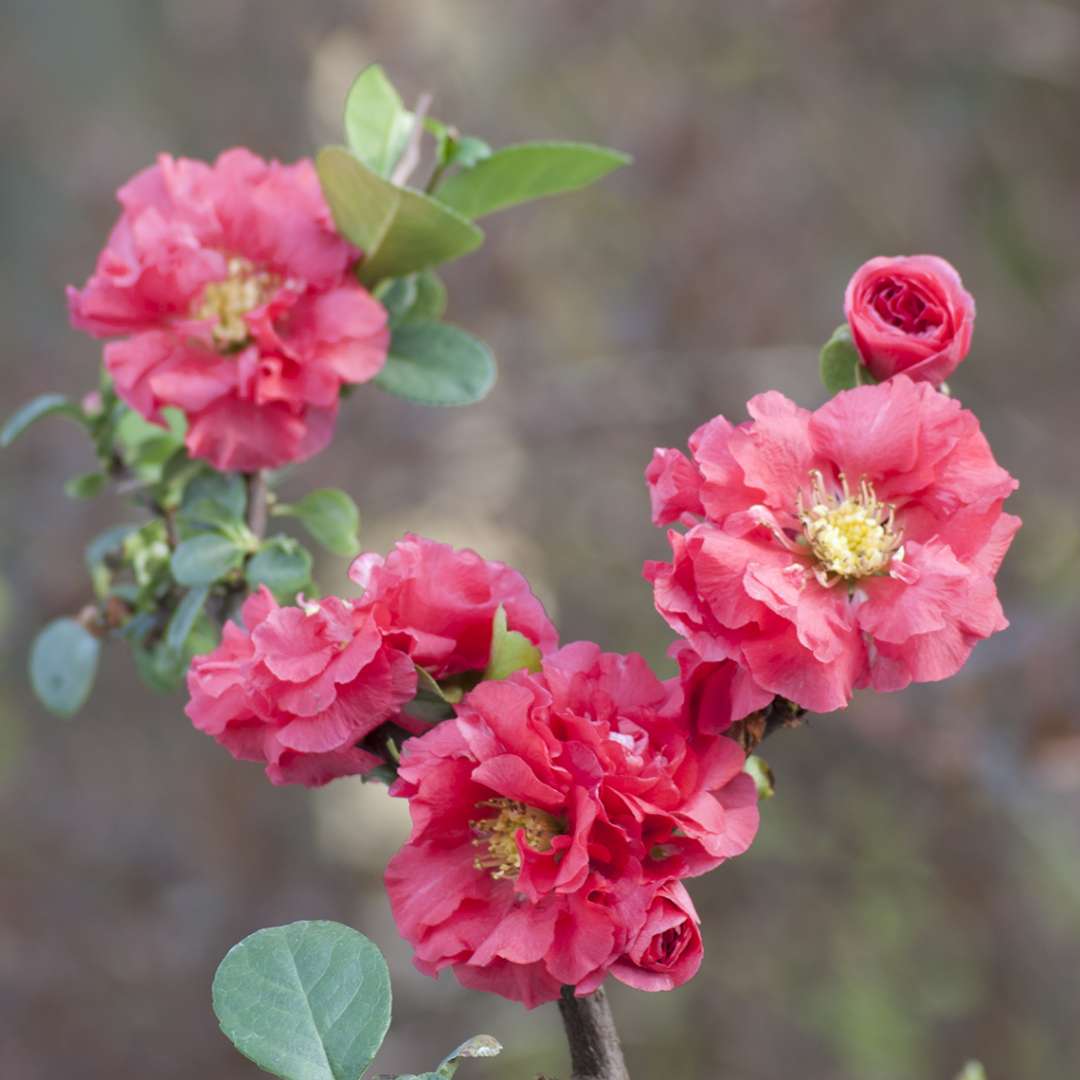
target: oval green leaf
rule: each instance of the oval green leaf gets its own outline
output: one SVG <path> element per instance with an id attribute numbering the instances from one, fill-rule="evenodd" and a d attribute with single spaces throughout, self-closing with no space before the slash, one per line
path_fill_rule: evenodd
<path id="1" fill-rule="evenodd" d="M 359 159 L 384 178 L 389 176 L 405 148 L 414 122 L 413 114 L 406 109 L 401 98 L 379 65 L 375 64 L 362 71 L 353 83 L 346 97 L 344 120 L 346 143 Z"/>
<path id="2" fill-rule="evenodd" d="M 44 706 L 56 715 L 68 717 L 74 714 L 85 702 L 93 685 L 101 649 L 101 641 L 72 618 L 62 618 L 49 623 L 35 639 L 30 656 L 30 678 L 35 693 Z"/>
<path id="3" fill-rule="evenodd" d="M 44 417 L 53 414 L 61 414 L 85 425 L 86 419 L 80 408 L 61 394 L 45 394 L 34 399 L 16 411 L 7 421 L 0 430 L 0 447 L 6 447 L 33 424 Z"/>
<path id="4" fill-rule="evenodd" d="M 820 376 L 825 387 L 832 395 L 868 382 L 874 381 L 862 364 L 858 351 L 852 339 L 849 326 L 845 323 L 837 328 L 823 347 L 820 354 Z"/>
<path id="5" fill-rule="evenodd" d="M 103 473 L 95 471 L 78 475 L 68 480 L 64 486 L 65 493 L 71 498 L 78 499 L 88 499 L 96 497 L 106 486 L 107 478 Z"/>
<path id="6" fill-rule="evenodd" d="M 256 589 L 264 583 L 279 600 L 291 601 L 297 593 L 307 588 L 311 580 L 312 558 L 309 552 L 294 539 L 284 536 L 276 536 L 266 540 L 247 564 L 245 575 L 249 588 Z"/>
<path id="7" fill-rule="evenodd" d="M 181 655 L 199 616 L 202 611 L 209 593 L 209 585 L 204 585 L 189 589 L 175 609 L 168 623 L 165 640 L 168 648 Z"/>
<path id="8" fill-rule="evenodd" d="M 204 533 L 182 541 L 171 555 L 171 567 L 174 578 L 180 585 L 195 586 L 212 584 L 240 565 L 244 552 L 230 538 L 214 533 Z"/>
<path id="9" fill-rule="evenodd" d="M 278 511 L 297 517 L 315 540 L 332 553 L 345 557 L 354 557 L 359 551 L 360 545 L 358 535 L 360 524 L 360 515 L 355 503 L 345 492 L 338 489 L 325 488 L 312 491 L 296 503 Z"/>
<path id="10" fill-rule="evenodd" d="M 326 147 L 318 153 L 316 165 L 322 188 L 339 231 L 366 254 L 358 269 L 359 280 L 370 287 L 384 279 L 404 276 L 456 258 L 479 247 L 483 239 L 483 232 L 457 212 L 434 199 L 412 189 L 399 187 L 375 172 L 344 147 Z"/>
<path id="11" fill-rule="evenodd" d="M 496 365 L 490 349 L 475 337 L 452 325 L 427 320 L 404 323 L 393 331 L 389 355 L 385 366 L 373 382 L 383 390 L 415 402 L 428 405 L 451 406 L 470 404 L 480 400 L 488 394 L 495 383 Z"/>
<path id="12" fill-rule="evenodd" d="M 359 932 L 331 921 L 302 922 L 258 931 L 232 948 L 219 966 L 213 982 L 213 1007 L 223 1032 L 244 1055 L 266 1071 L 285 1080 L 358 1080 L 373 1060 L 390 1025 L 391 991 L 387 965 L 377 947 Z"/>
<path id="13" fill-rule="evenodd" d="M 531 142 L 503 148 L 482 159 L 473 167 L 453 175 L 437 188 L 435 197 L 470 220 L 524 202 L 584 188 L 630 162 L 630 157 L 620 152 L 591 144 L 568 142 Z"/>

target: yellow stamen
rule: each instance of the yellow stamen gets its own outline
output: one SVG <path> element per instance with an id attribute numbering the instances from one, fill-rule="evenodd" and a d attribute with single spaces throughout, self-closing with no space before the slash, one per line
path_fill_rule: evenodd
<path id="1" fill-rule="evenodd" d="M 842 580 L 850 582 L 869 576 L 886 573 L 892 557 L 902 557 L 902 532 L 895 529 L 893 505 L 879 502 L 872 484 L 864 478 L 855 494 L 850 491 L 846 478 L 840 473 L 842 494 L 827 492 L 821 472 L 814 469 L 811 473 L 811 506 L 805 507 L 800 492 L 798 512 L 811 553 L 817 562 L 816 576 L 823 585 L 830 586 Z"/>
<path id="2" fill-rule="evenodd" d="M 219 349 L 224 350 L 244 344 L 249 339 L 249 328 L 245 318 L 246 314 L 263 304 L 280 284 L 280 279 L 266 271 L 257 270 L 253 264 L 243 257 L 233 256 L 227 260 L 227 278 L 206 285 L 193 313 L 196 318 L 213 321 L 212 337 Z"/>
<path id="3" fill-rule="evenodd" d="M 485 849 L 473 862 L 476 869 L 486 871 L 496 880 L 516 876 L 521 869 L 521 857 L 517 844 L 518 831 L 524 831 L 524 843 L 533 850 L 543 852 L 550 850 L 553 838 L 566 830 L 561 820 L 546 812 L 504 797 L 496 797 L 479 803 L 479 807 L 489 807 L 498 812 L 492 817 L 471 821 L 470 825 L 475 835 L 473 845 Z"/>

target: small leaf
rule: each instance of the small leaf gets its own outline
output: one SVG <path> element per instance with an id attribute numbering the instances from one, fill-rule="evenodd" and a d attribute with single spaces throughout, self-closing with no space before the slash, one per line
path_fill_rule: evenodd
<path id="1" fill-rule="evenodd" d="M 481 400 L 493 387 L 496 375 L 495 359 L 486 345 L 457 327 L 428 320 L 419 320 L 401 325 L 393 331 L 389 355 L 385 366 L 374 381 L 383 390 L 415 402 L 428 405 L 465 405 Z"/>
<path id="2" fill-rule="evenodd" d="M 749 775 L 754 781 L 757 789 L 758 798 L 763 800 L 773 797 L 775 793 L 775 778 L 772 770 L 765 760 L 757 755 L 751 755 L 746 758 L 743 771 Z"/>
<path id="3" fill-rule="evenodd" d="M 374 1058 L 390 1025 L 391 991 L 387 966 L 377 947 L 359 932 L 333 922 L 303 922 L 257 931 L 230 950 L 218 968 L 213 981 L 213 1006 L 222 1030 L 238 1050 L 262 1069 L 285 1080 L 358 1080 Z"/>
<path id="4" fill-rule="evenodd" d="M 130 523 L 113 526 L 100 534 L 86 547 L 85 558 L 88 568 L 92 569 L 103 562 L 109 554 L 119 554 L 122 548 L 124 539 L 129 535 L 142 527 L 140 523 Z"/>
<path id="5" fill-rule="evenodd" d="M 33 424 L 47 415 L 61 414 L 85 425 L 87 419 L 79 407 L 61 394 L 46 394 L 35 398 L 19 409 L 10 417 L 0 430 L 0 447 L 6 447 Z"/>
<path id="6" fill-rule="evenodd" d="M 386 279 L 380 283 L 374 294 L 387 311 L 391 324 L 395 324 L 408 314 L 416 302 L 418 293 L 416 274 L 400 278 Z"/>
<path id="7" fill-rule="evenodd" d="M 366 254 L 358 269 L 359 279 L 370 288 L 383 279 L 404 276 L 459 257 L 479 247 L 483 239 L 482 231 L 448 206 L 415 190 L 398 187 L 369 168 L 344 147 L 326 147 L 318 153 L 316 165 L 323 191 L 341 234 Z"/>
<path id="8" fill-rule="evenodd" d="M 354 557 L 361 547 L 358 537 L 360 518 L 355 502 L 342 490 L 327 488 L 310 492 L 295 504 L 276 508 L 275 513 L 297 517 L 314 539 L 332 553 L 345 557 Z"/>
<path id="9" fill-rule="evenodd" d="M 65 493 L 71 498 L 82 499 L 90 499 L 100 494 L 107 482 L 107 477 L 101 472 L 91 472 L 76 476 L 68 480 L 64 486 Z"/>
<path id="10" fill-rule="evenodd" d="M 309 552 L 294 539 L 284 536 L 274 536 L 264 542 L 247 564 L 245 575 L 249 588 L 256 589 L 264 583 L 279 600 L 291 600 L 311 582 L 312 558 Z"/>
<path id="11" fill-rule="evenodd" d="M 209 585 L 204 585 L 189 589 L 175 609 L 167 627 L 165 641 L 168 648 L 181 655 L 198 618 L 202 611 L 209 593 Z"/>
<path id="12" fill-rule="evenodd" d="M 380 66 L 376 64 L 368 67 L 358 75 L 347 94 L 344 119 L 346 142 L 359 159 L 381 176 L 388 178 L 406 146 L 415 120 Z"/>
<path id="13" fill-rule="evenodd" d="M 535 673 L 541 670 L 542 653 L 529 639 L 519 632 L 507 629 L 507 616 L 504 607 L 500 604 L 494 615 L 491 647 L 488 664 L 482 677 L 483 680 L 496 680 L 503 679 L 514 672 L 523 669 Z"/>
<path id="14" fill-rule="evenodd" d="M 454 716 L 453 703 L 433 676 L 425 669 L 417 664 L 417 692 L 413 699 L 405 708 L 409 715 L 428 723 L 436 723 Z"/>
<path id="15" fill-rule="evenodd" d="M 416 321 L 425 319 L 435 321 L 441 319 L 445 312 L 447 303 L 447 290 L 439 278 L 432 270 L 426 270 L 416 276 L 417 293 L 415 302 L 404 317 L 404 321 Z"/>
<path id="16" fill-rule="evenodd" d="M 826 390 L 833 394 L 860 385 L 860 372 L 863 368 L 858 352 L 852 340 L 849 326 L 845 323 L 837 328 L 823 347 L 820 354 L 820 375 Z"/>
<path id="17" fill-rule="evenodd" d="M 225 474 L 207 470 L 191 478 L 184 491 L 180 508 L 180 516 L 212 526 L 224 522 L 243 522 L 247 505 L 247 492 L 243 477 L 234 473 Z"/>
<path id="18" fill-rule="evenodd" d="M 52 712 L 63 717 L 70 717 L 85 703 L 94 682 L 101 646 L 100 641 L 73 618 L 61 618 L 49 623 L 34 640 L 30 660 L 30 675 L 33 688 L 41 703 Z"/>
<path id="19" fill-rule="evenodd" d="M 524 202 L 583 188 L 630 162 L 629 156 L 613 150 L 589 144 L 568 142 L 533 142 L 506 147 L 481 160 L 474 167 L 453 175 L 438 188 L 436 198 L 471 219 Z"/>
<path id="20" fill-rule="evenodd" d="M 955 1080 L 987 1080 L 987 1076 L 984 1066 L 979 1062 L 975 1060 L 968 1061 Z"/>
<path id="21" fill-rule="evenodd" d="M 497 1056 L 504 1048 L 494 1037 L 484 1034 L 474 1036 L 463 1043 L 443 1060 L 434 1075 L 445 1080 L 450 1080 L 454 1075 L 461 1060 L 468 1058 L 485 1058 Z"/>
<path id="22" fill-rule="evenodd" d="M 244 555 L 243 551 L 231 538 L 215 533 L 203 533 L 181 542 L 171 555 L 171 568 L 173 576 L 179 584 L 189 586 L 209 585 L 220 579 L 240 565 Z"/>

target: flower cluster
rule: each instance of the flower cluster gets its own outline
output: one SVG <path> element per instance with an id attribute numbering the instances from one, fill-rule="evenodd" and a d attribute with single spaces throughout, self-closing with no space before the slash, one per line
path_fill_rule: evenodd
<path id="1" fill-rule="evenodd" d="M 698 738 L 685 718 L 681 685 L 658 681 L 640 657 L 604 653 L 592 643 L 576 643 L 546 657 L 541 671 L 482 683 L 458 707 L 457 716 L 407 743 L 393 794 L 408 798 L 414 827 L 409 842 L 388 866 L 386 882 L 399 930 L 414 945 L 416 966 L 432 975 L 449 966 L 462 984 L 499 993 L 532 1006 L 556 998 L 565 984 L 586 995 L 609 974 L 641 989 L 670 989 L 693 975 L 702 959 L 697 917 L 680 879 L 703 873 L 749 848 L 758 824 L 755 784 L 743 771 L 743 753 L 730 738 Z"/>
<path id="2" fill-rule="evenodd" d="M 450 672 L 482 674 L 491 648 L 493 615 L 501 607 L 506 613 L 508 627 L 544 650 L 556 647 L 556 633 L 522 575 L 502 564 L 481 559 L 476 553 L 409 535 L 385 559 L 365 554 L 354 562 L 353 576 L 369 585 L 358 602 L 332 598 L 280 608 L 265 587 L 246 601 L 242 610 L 243 627 L 227 622 L 221 643 L 213 652 L 195 658 L 187 674 L 190 701 L 186 711 L 196 727 L 214 737 L 237 758 L 265 762 L 268 778 L 275 784 L 296 783 L 315 786 L 344 775 L 364 773 L 385 762 L 381 747 L 371 747 L 371 736 L 385 724 L 394 723 L 414 733 L 427 727 L 408 715 L 408 705 L 417 692 L 417 666 L 438 680 Z"/>
<path id="3" fill-rule="evenodd" d="M 188 452 L 222 470 L 253 471 L 307 458 L 327 446 L 333 431 L 341 386 L 372 380 L 385 363 L 389 338 L 386 310 L 359 285 L 352 271 L 360 253 L 337 234 L 310 160 L 290 165 L 264 161 L 243 148 L 225 152 L 212 164 L 164 155 L 120 189 L 121 215 L 86 287 L 68 292 L 73 325 L 100 337 L 120 337 L 105 346 L 104 363 L 122 400 L 148 420 L 162 423 L 162 409 L 172 406 L 186 414 Z"/>

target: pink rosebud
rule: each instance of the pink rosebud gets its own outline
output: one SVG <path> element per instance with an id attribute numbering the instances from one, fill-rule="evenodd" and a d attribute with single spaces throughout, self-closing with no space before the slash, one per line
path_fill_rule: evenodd
<path id="1" fill-rule="evenodd" d="M 950 376 L 969 351 L 975 316 L 975 300 L 964 288 L 959 274 L 947 261 L 937 256 L 919 255 L 907 257 L 877 257 L 863 264 L 852 277 L 845 292 L 845 313 L 855 345 L 865 366 L 879 383 L 902 372 L 915 381 L 926 381 L 937 387 Z"/>
<path id="2" fill-rule="evenodd" d="M 673 881 L 659 889 L 648 911 L 645 922 L 624 955 L 612 965 L 611 974 L 617 979 L 637 989 L 648 991 L 666 991 L 680 986 L 695 975 L 702 961 L 703 949 L 699 926 L 700 921 L 691 899 L 681 882 Z"/>
<path id="3" fill-rule="evenodd" d="M 372 380 L 385 363 L 389 338 L 386 311 L 357 281 L 353 271 L 361 254 L 336 233 L 312 163 L 306 159 L 291 165 L 265 161 L 244 149 L 225 151 L 213 164 L 165 155 L 118 191 L 122 213 L 85 287 L 68 289 L 72 325 L 95 336 L 117 338 L 104 347 L 104 360 L 121 400 L 150 421 L 163 424 L 162 409 L 178 407 L 188 419 L 188 452 L 221 470 L 246 471 L 277 467 L 306 458 L 326 447 L 334 428 L 341 386 Z"/>

